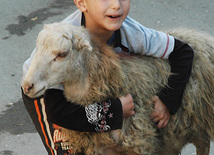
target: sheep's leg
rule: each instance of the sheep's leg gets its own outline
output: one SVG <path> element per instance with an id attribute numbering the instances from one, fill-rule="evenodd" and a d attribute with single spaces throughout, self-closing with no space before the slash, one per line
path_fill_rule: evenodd
<path id="1" fill-rule="evenodd" d="M 193 144 L 196 148 L 197 155 L 209 155 L 210 147 L 210 141 L 206 139 L 207 140 L 203 139 L 204 140 L 199 139 L 201 140 L 196 140 L 192 142 Z"/>

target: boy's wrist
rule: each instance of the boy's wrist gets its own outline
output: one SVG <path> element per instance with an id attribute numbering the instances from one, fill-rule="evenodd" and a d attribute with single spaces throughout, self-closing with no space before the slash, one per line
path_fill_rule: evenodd
<path id="1" fill-rule="evenodd" d="M 123 119 L 123 115 L 122 106 L 121 102 L 119 98 L 115 98 L 117 99 L 110 99 L 111 103 L 111 105 L 109 109 L 109 111 L 106 117 L 107 117 L 108 124 L 111 126 L 111 130 L 121 129 L 122 127 Z"/>
<path id="2" fill-rule="evenodd" d="M 178 92 L 175 92 L 171 89 L 167 87 L 165 87 L 161 92 L 156 95 L 159 97 L 159 98 L 166 106 L 170 112 L 171 114 L 175 114 L 178 110 L 180 107 L 183 94 Z M 177 95 L 172 95 L 175 94 Z M 178 95 L 179 94 L 181 95 Z"/>

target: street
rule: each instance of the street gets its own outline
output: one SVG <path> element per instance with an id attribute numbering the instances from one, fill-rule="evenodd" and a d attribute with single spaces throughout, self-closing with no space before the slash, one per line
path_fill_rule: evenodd
<path id="1" fill-rule="evenodd" d="M 47 153 L 23 104 L 21 97 L 20 83 L 22 75 L 22 66 L 24 62 L 30 55 L 32 51 L 35 47 L 37 35 L 42 28 L 44 24 L 58 22 L 62 20 L 76 10 L 76 7 L 72 0 L 7 0 L 0 0 L 0 17 L 1 21 L 0 26 L 0 65 L 0 118 L 0 155 L 45 155 Z M 129 15 L 147 27 L 159 30 L 165 30 L 178 27 L 183 27 L 196 29 L 201 31 L 205 31 L 214 36 L 214 32 L 213 28 L 214 22 L 214 1 L 212 0 L 197 1 L 193 0 L 133 0 L 131 3 L 131 7 Z M 189 144 L 181 152 L 182 155 L 195 155 L 196 153 L 195 147 L 191 144 Z M 214 142 L 211 145 L 210 155 L 214 154 Z"/>

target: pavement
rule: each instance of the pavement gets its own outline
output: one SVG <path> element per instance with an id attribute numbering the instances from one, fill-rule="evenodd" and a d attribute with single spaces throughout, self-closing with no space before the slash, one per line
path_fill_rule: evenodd
<path id="1" fill-rule="evenodd" d="M 14 0 L 12 1 L 0 0 L 0 48 L 0 65 L 1 63 L 0 72 L 0 148 L 0 155 L 43 155 L 47 154 L 27 112 L 26 111 L 21 98 L 20 86 L 20 82 L 22 75 L 22 65 L 24 62 L 30 55 L 35 46 L 37 34 L 42 28 L 44 24 L 60 21 L 76 10 L 76 8 L 72 0 Z M 131 3 L 131 9 L 129 15 L 137 20 L 145 26 L 159 30 L 165 30 L 178 27 L 183 27 L 192 28 L 207 32 L 214 36 L 213 26 L 214 24 L 214 4 L 213 0 L 205 0 L 201 1 L 189 0 L 133 0 Z M 185 147 L 182 151 L 181 155 L 192 155 L 196 154 L 195 147 L 190 144 Z M 210 155 L 214 153 L 214 145 L 212 142 Z"/>

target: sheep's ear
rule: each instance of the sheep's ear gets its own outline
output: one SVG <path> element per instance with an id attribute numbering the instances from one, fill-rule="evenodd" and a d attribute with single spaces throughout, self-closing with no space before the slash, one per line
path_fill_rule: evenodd
<path id="1" fill-rule="evenodd" d="M 77 50 L 79 50 L 85 48 L 86 48 L 90 51 L 92 51 L 92 47 L 90 43 L 91 42 L 87 40 L 79 37 L 80 36 L 75 36 L 73 40 L 74 42 L 74 44 Z"/>
<path id="2" fill-rule="evenodd" d="M 43 29 L 57 30 L 61 30 L 59 29 L 61 28 L 59 23 L 54 23 L 50 24 L 44 24 Z"/>
<path id="3" fill-rule="evenodd" d="M 56 24 L 54 23 L 52 24 L 44 24 L 43 29 L 52 29 L 50 30 L 54 29 L 53 30 L 57 28 Z"/>
<path id="4" fill-rule="evenodd" d="M 48 25 L 46 24 L 44 24 L 43 29 L 47 29 Z"/>
<path id="5" fill-rule="evenodd" d="M 83 47 L 84 45 L 87 49 L 88 48 L 89 51 L 92 51 L 92 47 L 89 41 L 87 40 L 83 40 Z"/>
<path id="6" fill-rule="evenodd" d="M 72 38 L 68 37 L 68 35 L 64 34 L 63 34 L 63 37 L 69 40 Z"/>

